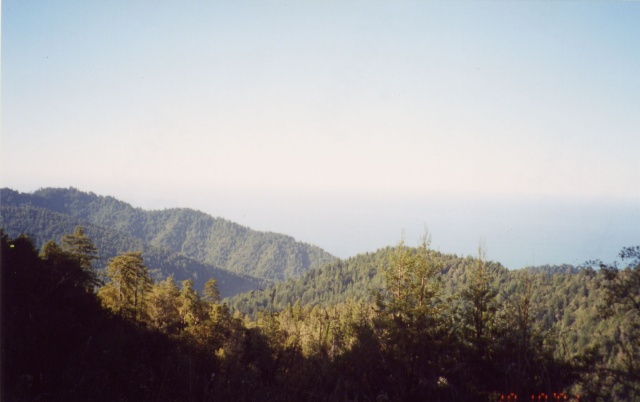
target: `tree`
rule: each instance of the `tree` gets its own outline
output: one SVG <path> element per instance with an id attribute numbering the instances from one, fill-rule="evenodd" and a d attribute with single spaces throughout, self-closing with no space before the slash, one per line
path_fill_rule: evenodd
<path id="1" fill-rule="evenodd" d="M 607 343 L 611 345 L 614 359 L 605 370 L 605 375 L 616 387 L 612 390 L 620 400 L 640 400 L 640 246 L 623 248 L 619 254 L 624 268 L 619 268 L 618 263 L 606 264 L 598 260 L 587 263 L 600 269 L 602 279 L 598 285 L 603 294 L 603 302 L 599 309 L 601 317 L 608 320 L 615 329 L 610 339 L 606 339 Z"/>
<path id="2" fill-rule="evenodd" d="M 478 253 L 477 264 L 469 285 L 462 293 L 462 298 L 468 303 L 469 307 L 468 311 L 470 318 L 471 326 L 473 334 L 473 343 L 482 355 L 483 354 L 487 335 L 487 327 L 491 325 L 497 309 L 496 292 L 491 286 L 492 276 L 485 259 L 486 251 L 484 247 L 478 246 Z"/>
<path id="3" fill-rule="evenodd" d="M 50 291 L 54 291 L 63 284 L 69 285 L 89 291 L 93 292 L 93 288 L 102 284 L 93 270 L 88 271 L 82 268 L 78 259 L 69 253 L 62 250 L 60 246 L 53 241 L 49 241 L 43 245 L 40 254 L 40 258 L 47 264 L 51 271 L 51 280 L 48 284 Z"/>
<path id="4" fill-rule="evenodd" d="M 405 246 L 404 237 L 403 235 L 391 257 L 391 263 L 384 271 L 384 275 L 388 291 L 393 299 L 396 303 L 401 303 L 409 289 L 410 283 L 410 279 L 409 270 L 412 263 L 412 258 L 411 251 Z"/>
<path id="5" fill-rule="evenodd" d="M 72 234 L 64 235 L 62 239 L 62 250 L 70 255 L 77 260 L 80 266 L 86 273 L 89 278 L 89 289 L 92 290 L 94 286 L 98 286 L 100 282 L 92 266 L 92 261 L 99 259 L 97 249 L 93 243 L 84 233 L 84 228 L 81 226 L 77 226 Z M 58 250 L 53 250 L 52 248 L 51 252 L 58 252 Z"/>
<path id="6" fill-rule="evenodd" d="M 180 307 L 180 291 L 171 276 L 163 281 L 153 286 L 150 295 L 148 312 L 150 324 L 154 327 L 165 333 L 174 335 L 178 333 L 182 326 L 182 322 L 179 311 Z"/>
<path id="7" fill-rule="evenodd" d="M 221 299 L 221 295 L 218 287 L 217 280 L 211 277 L 205 284 L 204 291 L 204 295 L 203 299 L 207 302 L 211 304 L 216 304 L 220 303 Z"/>
<path id="8" fill-rule="evenodd" d="M 79 261 L 82 268 L 88 271 L 92 271 L 92 261 L 99 259 L 97 249 L 93 243 L 84 233 L 84 228 L 81 226 L 77 226 L 72 234 L 64 235 L 62 239 L 62 250 L 70 254 Z"/>
<path id="9" fill-rule="evenodd" d="M 449 348 L 454 345 L 449 340 L 450 332 L 445 314 L 445 306 L 439 298 L 441 288 L 439 280 L 440 266 L 435 253 L 429 249 L 430 237 L 426 232 L 417 250 L 407 248 L 401 240 L 385 270 L 385 277 L 387 285 L 387 295 L 379 295 L 377 315 L 374 320 L 374 326 L 380 337 L 383 359 L 390 372 L 388 377 L 395 380 L 387 384 L 385 391 L 400 400 L 437 399 L 438 392 L 443 392 L 438 384 L 442 384 L 448 364 Z"/>
<path id="10" fill-rule="evenodd" d="M 475 262 L 475 268 L 470 272 L 471 276 L 468 285 L 460 292 L 460 297 L 463 302 L 463 331 L 462 338 L 467 349 L 463 355 L 466 362 L 466 386 L 474 393 L 483 393 L 495 391 L 495 381 L 497 377 L 495 371 L 495 357 L 492 352 L 494 352 L 497 334 L 495 323 L 498 304 L 496 299 L 497 293 L 492 286 L 493 274 L 485 259 L 486 251 L 481 244 L 478 248 L 478 256 Z"/>
<path id="11" fill-rule="evenodd" d="M 185 327 L 193 327 L 199 325 L 206 317 L 206 311 L 198 293 L 193 288 L 193 280 L 184 280 L 182 283 L 182 287 L 180 291 L 180 305 L 179 312 L 182 322 Z"/>
<path id="12" fill-rule="evenodd" d="M 609 264 L 605 264 L 599 261 L 597 263 L 604 275 L 604 280 L 601 285 L 605 296 L 605 307 L 609 306 L 601 312 L 611 314 L 622 311 L 632 313 L 635 317 L 640 318 L 640 246 L 623 248 L 619 255 L 622 261 L 626 266 L 622 269 L 619 268 L 617 263 Z"/>
<path id="13" fill-rule="evenodd" d="M 432 299 L 440 292 L 440 285 L 437 280 L 437 276 L 440 272 L 443 265 L 436 260 L 434 251 L 430 249 L 431 239 L 432 238 L 426 228 L 416 253 L 412 275 L 414 278 L 414 286 L 417 290 L 418 308 L 425 308 L 427 303 L 431 303 Z"/>
<path id="14" fill-rule="evenodd" d="M 137 322 L 142 321 L 146 315 L 146 299 L 153 283 L 151 278 L 144 263 L 141 252 L 128 252 L 115 257 L 109 260 L 107 271 L 107 276 L 111 282 L 99 290 L 98 294 L 106 307 L 128 319 Z"/>

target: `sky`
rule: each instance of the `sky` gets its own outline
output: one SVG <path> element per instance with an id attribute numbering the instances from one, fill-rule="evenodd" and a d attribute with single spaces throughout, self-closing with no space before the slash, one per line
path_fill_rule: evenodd
<path id="1" fill-rule="evenodd" d="M 408 244 L 415 243 L 426 225 L 432 236 L 434 249 L 464 255 L 473 254 L 481 242 L 487 247 L 487 256 L 511 268 L 540 264 L 579 263 L 592 258 L 613 259 L 621 247 L 640 244 L 640 2 L 368 1 L 65 1 L 3 0 L 2 5 L 2 131 L 0 139 L 0 185 L 28 193 L 42 187 L 72 187 L 118 198 L 146 210 L 188 206 L 257 229 L 288 234 L 344 258 L 398 242 L 404 233 Z"/>

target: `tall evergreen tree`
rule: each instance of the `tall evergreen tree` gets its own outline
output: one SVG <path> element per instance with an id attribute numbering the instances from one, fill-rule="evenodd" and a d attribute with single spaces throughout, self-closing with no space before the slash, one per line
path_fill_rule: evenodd
<path id="1" fill-rule="evenodd" d="M 385 278 L 387 282 L 387 297 L 378 299 L 378 313 L 374 320 L 376 329 L 379 335 L 383 359 L 390 372 L 387 378 L 394 378 L 386 386 L 385 392 L 392 395 L 393 399 L 410 400 L 437 399 L 445 383 L 449 352 L 452 345 L 449 338 L 450 331 L 446 323 L 445 305 L 440 299 L 439 265 L 435 259 L 435 255 L 429 248 L 429 237 L 426 233 L 418 250 L 411 250 L 404 246 L 404 241 L 400 242 L 385 271 Z"/>
<path id="2" fill-rule="evenodd" d="M 84 233 L 84 228 L 81 226 L 77 226 L 72 234 L 64 235 L 62 239 L 62 250 L 70 254 L 79 261 L 82 268 L 88 271 L 92 270 L 92 261 L 99 259 L 97 247 L 93 243 Z"/>
<path id="3" fill-rule="evenodd" d="M 92 265 L 92 261 L 99 259 L 98 254 L 98 250 L 91 240 L 84 234 L 84 228 L 81 226 L 77 226 L 72 234 L 64 235 L 62 239 L 62 250 L 76 260 L 84 272 L 88 279 L 88 286 L 87 290 L 92 290 L 101 283 Z"/>
<path id="4" fill-rule="evenodd" d="M 182 283 L 182 287 L 180 291 L 180 304 L 179 313 L 184 326 L 189 327 L 197 326 L 205 319 L 206 311 L 198 293 L 193 288 L 193 281 L 189 280 L 184 280 Z"/>
<path id="5" fill-rule="evenodd" d="M 485 259 L 486 251 L 482 246 L 479 246 L 477 262 L 475 270 L 472 275 L 469 285 L 462 292 L 462 297 L 468 304 L 468 313 L 471 326 L 474 346 L 482 353 L 484 352 L 488 330 L 494 320 L 497 309 L 497 303 L 496 299 L 497 293 L 491 286 L 491 282 L 493 278 Z"/>
<path id="6" fill-rule="evenodd" d="M 496 391 L 497 378 L 495 368 L 495 358 L 493 354 L 497 335 L 495 326 L 496 314 L 498 309 L 497 292 L 492 286 L 493 274 L 485 259 L 486 251 L 481 244 L 478 248 L 478 256 L 476 260 L 475 267 L 470 270 L 470 277 L 468 285 L 461 291 L 460 298 L 463 302 L 462 309 L 463 331 L 460 338 L 464 341 L 460 346 L 464 348 L 463 357 L 467 392 L 486 396 L 487 392 Z"/>
<path id="7" fill-rule="evenodd" d="M 151 325 L 165 333 L 173 335 L 177 334 L 182 327 L 182 324 L 179 311 L 180 307 L 180 291 L 178 287 L 171 276 L 165 280 L 153 286 L 149 299 L 149 321 Z"/>
<path id="8" fill-rule="evenodd" d="M 146 316 L 146 306 L 147 296 L 153 283 L 151 278 L 144 263 L 141 252 L 130 252 L 114 257 L 109 261 L 107 269 L 107 276 L 110 280 L 108 284 L 102 288 L 98 293 L 106 307 L 128 319 L 138 322 L 142 321 Z"/>
<path id="9" fill-rule="evenodd" d="M 218 304 L 221 300 L 221 295 L 218 286 L 217 280 L 211 277 L 205 284 L 203 295 L 204 295 L 203 299 L 207 302 L 213 304 Z"/>

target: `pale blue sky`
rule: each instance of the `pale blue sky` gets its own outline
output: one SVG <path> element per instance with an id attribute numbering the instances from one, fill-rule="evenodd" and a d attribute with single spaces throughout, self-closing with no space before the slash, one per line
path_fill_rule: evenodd
<path id="1" fill-rule="evenodd" d="M 425 224 L 433 228 L 434 244 L 448 252 L 472 252 L 483 237 L 492 257 L 512 266 L 579 259 L 594 251 L 591 245 L 604 229 L 585 223 L 598 202 L 614 207 L 605 211 L 633 211 L 633 218 L 611 218 L 599 207 L 604 220 L 621 226 L 605 225 L 618 243 L 640 239 L 627 225 L 639 222 L 640 188 L 640 2 L 527 2 L 343 1 L 267 2 L 219 1 L 55 1 L 7 0 L 2 2 L 2 185 L 26 192 L 49 186 L 74 187 L 116 197 L 145 208 L 189 206 L 260 229 L 284 232 L 343 256 L 396 242 L 403 227 L 411 235 Z M 550 258 L 511 232 L 519 228 L 521 237 L 532 230 L 532 216 L 557 238 L 537 242 L 539 250 L 569 243 Z M 506 219 L 496 200 L 519 210 Z M 555 227 L 567 214 L 576 219 Z M 473 209 L 480 199 L 485 209 Z M 516 261 L 510 254 L 527 255 Z"/>

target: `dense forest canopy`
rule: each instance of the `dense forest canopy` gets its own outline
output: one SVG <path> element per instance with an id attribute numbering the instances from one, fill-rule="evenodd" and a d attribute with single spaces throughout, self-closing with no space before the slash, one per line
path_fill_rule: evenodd
<path id="1" fill-rule="evenodd" d="M 153 281 L 142 252 L 124 252 L 110 258 L 100 275 L 93 267 L 94 257 L 102 253 L 80 227 L 62 237 L 62 245 L 50 240 L 38 251 L 29 237 L 2 235 L 2 397 L 9 401 L 62 400 L 295 400 L 488 401 L 517 396 L 569 400 L 625 401 L 639 398 L 640 314 L 637 297 L 640 292 L 640 247 L 622 249 L 622 266 L 595 261 L 588 267 L 555 266 L 512 271 L 485 259 L 481 249 L 477 257 L 460 258 L 430 250 L 428 235 L 417 248 L 401 244 L 341 261 L 331 262 L 298 278 L 223 300 L 215 277 L 208 278 L 202 292 L 195 290 L 191 279 Z"/>
<path id="2" fill-rule="evenodd" d="M 70 400 L 297 400 L 487 401 L 526 396 L 541 398 L 622 401 L 640 398 L 640 299 L 640 247 L 623 248 L 618 262 L 591 261 L 580 267 L 567 265 L 508 270 L 498 262 L 486 261 L 482 247 L 476 256 L 461 257 L 432 250 L 428 232 L 417 247 L 401 243 L 340 261 L 315 246 L 299 243 L 288 236 L 259 232 L 192 210 L 143 211 L 115 199 L 71 189 L 43 189 L 29 195 L 2 188 L 0 212 L 2 232 L 2 390 L 7 400 Z"/>

